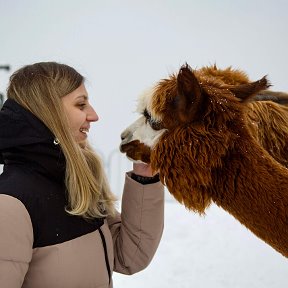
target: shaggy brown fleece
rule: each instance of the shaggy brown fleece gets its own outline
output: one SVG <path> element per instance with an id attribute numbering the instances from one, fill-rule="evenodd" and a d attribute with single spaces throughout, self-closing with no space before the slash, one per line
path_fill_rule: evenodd
<path id="1" fill-rule="evenodd" d="M 288 98 L 288 94 L 283 92 L 278 92 L 267 90 L 260 91 L 253 97 L 249 100 L 262 100 L 249 103 L 247 111 L 247 123 L 252 136 L 255 137 L 256 141 L 265 148 L 270 155 L 279 162 L 288 168 L 288 107 L 286 106 L 277 104 L 276 102 L 287 104 Z M 213 88 L 216 84 L 219 88 L 226 84 L 231 85 L 241 85 L 250 83 L 251 81 L 245 72 L 231 67 L 224 69 L 220 69 L 216 65 L 208 66 L 195 71 L 195 74 L 201 83 L 211 83 Z"/>
<path id="2" fill-rule="evenodd" d="M 178 75 L 160 82 L 154 94 L 151 115 L 157 115 L 157 119 L 162 119 L 161 123 L 167 130 L 159 140 L 151 152 L 151 163 L 154 169 L 159 171 L 161 180 L 167 187 L 170 192 L 179 202 L 184 204 L 187 208 L 202 214 L 212 201 L 230 213 L 254 233 L 285 256 L 288 257 L 288 169 L 281 164 L 287 165 L 287 124 L 287 109 L 271 102 L 265 102 L 247 103 L 251 98 L 261 91 L 266 89 L 270 86 L 265 77 L 255 82 L 248 83 L 244 81 L 238 85 L 231 85 L 220 80 L 216 77 L 202 77 L 200 72 L 195 72 L 186 64 L 180 70 Z"/>
<path id="3" fill-rule="evenodd" d="M 246 111 L 247 113 L 248 127 L 251 134 L 261 146 L 263 146 L 268 153 L 276 160 L 288 168 L 288 107 L 269 101 L 258 101 L 247 104 L 248 108 Z"/>

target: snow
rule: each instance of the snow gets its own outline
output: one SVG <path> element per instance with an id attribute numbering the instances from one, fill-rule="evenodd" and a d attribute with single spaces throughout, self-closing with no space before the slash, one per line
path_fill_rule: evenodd
<path id="1" fill-rule="evenodd" d="M 113 274 L 114 287 L 137 288 L 175 287 L 180 288 L 205 287 L 222 288 L 229 287 L 238 288 L 279 288 L 288 287 L 288 268 L 287 259 L 253 234 L 226 212 L 213 204 L 207 211 L 206 216 L 202 217 L 187 210 L 172 198 L 166 190 L 167 200 L 165 206 L 165 227 L 160 245 L 150 265 L 144 270 L 131 276 L 123 275 L 117 273 Z"/>

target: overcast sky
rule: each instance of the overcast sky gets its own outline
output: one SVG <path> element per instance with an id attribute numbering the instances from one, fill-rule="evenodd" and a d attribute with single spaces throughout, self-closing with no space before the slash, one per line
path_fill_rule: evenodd
<path id="1" fill-rule="evenodd" d="M 73 66 L 87 78 L 87 87 L 93 104 L 100 117 L 100 121 L 95 125 L 90 136 L 91 143 L 106 155 L 118 148 L 121 131 L 138 116 L 134 112 L 136 99 L 142 91 L 170 73 L 177 71 L 184 62 L 195 68 L 216 63 L 221 68 L 229 66 L 245 70 L 254 81 L 267 74 L 275 90 L 288 91 L 287 73 L 288 29 L 288 1 L 284 0 L 263 1 L 259 0 L 144 0 L 101 1 L 93 0 L 0 0 L 0 65 L 9 64 L 12 72 L 24 65 L 41 61 L 59 61 Z M 0 90 L 5 90 L 9 73 L 0 70 Z"/>

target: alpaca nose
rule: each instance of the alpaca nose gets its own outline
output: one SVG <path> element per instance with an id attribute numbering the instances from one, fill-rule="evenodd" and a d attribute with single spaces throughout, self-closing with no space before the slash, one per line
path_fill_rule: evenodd
<path id="1" fill-rule="evenodd" d="M 124 131 L 120 134 L 122 135 L 120 136 L 122 141 L 125 140 L 126 137 L 127 139 L 128 133 L 129 135 L 128 131 L 124 130 L 126 131 Z"/>

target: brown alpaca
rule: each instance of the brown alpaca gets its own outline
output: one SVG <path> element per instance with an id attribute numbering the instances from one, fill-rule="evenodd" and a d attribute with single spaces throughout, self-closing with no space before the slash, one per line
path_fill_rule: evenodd
<path id="1" fill-rule="evenodd" d="M 249 83 L 248 77 L 243 83 L 229 83 L 216 77 L 205 76 L 204 70 L 194 71 L 186 64 L 180 70 L 177 76 L 173 75 L 168 79 L 160 81 L 152 91 L 143 95 L 139 100 L 138 110 L 144 115 L 122 133 L 121 151 L 134 161 L 150 162 L 155 171 L 159 171 L 161 180 L 167 187 L 170 193 L 181 203 L 193 211 L 203 214 L 212 201 L 230 213 L 256 235 L 285 256 L 288 256 L 288 169 L 278 162 L 288 163 L 281 158 L 287 157 L 288 131 L 284 128 L 288 118 L 286 108 L 270 101 L 248 103 L 248 100 L 269 87 L 265 77 L 258 81 Z M 263 126 L 268 124 L 274 136 L 265 136 L 265 129 L 260 132 L 263 119 Z M 286 135 L 284 139 L 279 141 L 278 124 L 273 121 L 279 121 L 281 128 L 281 135 Z M 270 142 L 267 149 L 265 141 Z M 268 114 L 263 117 L 262 113 Z M 274 142 L 278 141 L 275 147 Z"/>

